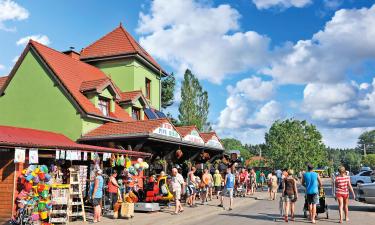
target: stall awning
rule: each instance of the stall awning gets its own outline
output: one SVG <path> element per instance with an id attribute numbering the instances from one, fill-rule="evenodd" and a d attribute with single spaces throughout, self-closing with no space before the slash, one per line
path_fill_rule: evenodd
<path id="1" fill-rule="evenodd" d="M 105 152 L 127 154 L 130 156 L 146 157 L 151 155 L 148 153 L 134 151 L 130 151 L 112 148 L 102 147 L 92 145 L 80 144 L 73 141 L 64 135 L 52 132 L 33 129 L 27 128 L 23 128 L 8 126 L 0 126 L 0 147 L 5 147 L 9 148 L 18 147 L 30 148 L 53 149 L 76 150 L 95 152 Z"/>

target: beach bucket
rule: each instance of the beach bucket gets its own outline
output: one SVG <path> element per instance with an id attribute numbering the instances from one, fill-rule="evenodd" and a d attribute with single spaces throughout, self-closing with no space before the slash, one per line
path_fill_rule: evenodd
<path id="1" fill-rule="evenodd" d="M 47 211 L 44 211 L 40 212 L 40 217 L 43 221 L 44 220 L 48 218 L 48 212 Z"/>

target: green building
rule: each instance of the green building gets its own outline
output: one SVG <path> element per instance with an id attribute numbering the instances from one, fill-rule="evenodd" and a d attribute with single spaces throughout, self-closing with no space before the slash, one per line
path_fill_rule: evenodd
<path id="1" fill-rule="evenodd" d="M 120 24 L 117 28 L 78 52 L 71 50 L 63 52 L 58 51 L 31 40 L 28 44 L 9 75 L 5 77 L 0 77 L 0 125 L 4 125 L 50 131 L 63 134 L 73 140 L 97 145 L 127 148 L 152 152 L 158 152 L 164 157 L 172 150 L 180 149 L 188 151 L 189 158 L 199 152 L 206 151 L 216 154 L 223 152 L 223 148 L 216 134 L 212 134 L 207 138 L 194 142 L 197 138 L 184 139 L 160 110 L 161 102 L 161 78 L 169 75 L 160 66 L 134 39 Z M 195 131 L 191 135 L 200 136 L 199 132 Z"/>

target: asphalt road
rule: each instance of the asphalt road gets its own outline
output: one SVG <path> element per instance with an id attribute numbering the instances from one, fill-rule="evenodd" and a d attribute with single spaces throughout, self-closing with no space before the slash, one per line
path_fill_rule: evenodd
<path id="1" fill-rule="evenodd" d="M 229 225 L 233 224 L 240 225 L 250 224 L 254 225 L 273 224 L 285 224 L 279 213 L 279 205 L 278 201 L 268 201 L 265 194 L 257 193 L 254 198 L 256 202 L 252 204 L 239 206 L 232 211 L 222 211 L 217 214 L 206 217 L 201 220 L 194 220 L 194 223 L 185 222 L 182 224 L 194 224 L 217 225 Z M 351 200 L 350 203 L 349 215 L 350 221 L 343 223 L 370 225 L 370 224 L 375 225 L 375 205 L 368 205 Z M 329 207 L 329 219 L 325 219 L 326 215 L 319 215 L 317 222 L 319 224 L 337 224 L 339 219 L 337 202 L 332 197 L 330 188 L 326 185 L 325 189 L 327 194 L 327 203 Z M 307 219 L 303 218 L 303 211 L 302 211 L 304 199 L 303 198 L 304 194 L 301 192 L 296 207 L 296 221 L 289 223 L 298 224 L 303 224 L 310 223 Z"/>

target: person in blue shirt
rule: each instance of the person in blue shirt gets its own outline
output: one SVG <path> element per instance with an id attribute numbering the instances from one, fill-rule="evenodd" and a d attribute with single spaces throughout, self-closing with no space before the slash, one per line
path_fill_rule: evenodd
<path id="1" fill-rule="evenodd" d="M 321 180 L 319 176 L 316 172 L 313 172 L 313 166 L 310 164 L 307 166 L 308 170 L 302 177 L 302 183 L 304 187 L 305 185 L 306 191 L 307 203 L 308 203 L 310 219 L 313 224 L 317 223 L 315 219 L 316 215 L 316 205 L 319 204 L 319 187 L 322 187 L 322 183 Z"/>
<path id="2" fill-rule="evenodd" d="M 228 168 L 227 171 L 227 173 L 224 180 L 224 190 L 222 193 L 221 199 L 221 203 L 219 206 L 219 207 L 223 207 L 224 196 L 226 196 L 230 198 L 230 205 L 229 210 L 232 210 L 233 204 L 233 194 L 235 182 L 235 176 L 232 174 L 231 169 L 232 168 Z"/>
<path id="3" fill-rule="evenodd" d="M 103 189 L 104 181 L 102 175 L 102 171 L 103 170 L 99 169 L 96 171 L 96 175 L 94 184 L 94 188 L 92 194 L 92 201 L 94 208 L 94 216 L 93 223 L 100 222 L 101 218 L 101 202 L 103 195 Z"/>

